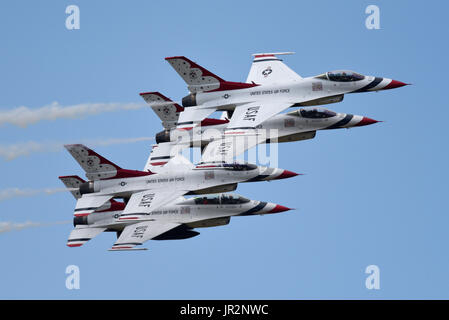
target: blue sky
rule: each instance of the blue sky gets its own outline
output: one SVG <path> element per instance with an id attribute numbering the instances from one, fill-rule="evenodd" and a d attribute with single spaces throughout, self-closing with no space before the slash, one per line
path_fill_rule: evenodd
<path id="1" fill-rule="evenodd" d="M 448 28 L 445 21 L 449 7 L 446 1 L 346 1 L 344 5 L 334 1 L 236 1 L 220 2 L 200 1 L 72 1 L 3 1 L 0 5 L 0 112 L 22 106 L 38 108 L 56 101 L 65 106 L 87 103 L 140 102 L 139 91 L 160 91 L 177 101 L 187 94 L 185 84 L 164 60 L 166 56 L 185 55 L 229 81 L 245 81 L 253 52 L 294 51 L 296 55 L 285 57 L 284 61 L 300 75 L 309 76 L 336 69 L 350 69 L 366 74 L 387 77 L 414 84 L 400 89 L 376 93 L 347 95 L 342 103 L 328 106 L 335 111 L 364 115 L 385 122 L 362 128 L 322 132 L 313 140 L 279 145 L 279 167 L 307 174 L 288 180 L 240 185 L 236 192 L 250 198 L 274 202 L 298 209 L 277 215 L 236 218 L 227 226 L 202 230 L 200 236 L 182 241 L 151 241 L 147 243 L 148 251 L 113 253 L 106 251 L 116 239 L 114 234 L 104 234 L 80 248 L 66 248 L 66 240 L 72 227 L 70 223 L 0 234 L 0 298 L 119 299 L 335 299 L 384 299 L 449 298 L 449 277 L 447 187 L 448 174 L 447 121 Z M 161 128 L 159 120 L 147 107 L 138 110 L 114 112 L 77 119 L 45 121 L 24 128 L 2 124 L 0 146 L 27 142 L 74 143 L 83 140 L 154 136 Z M 58 175 L 83 174 L 68 152 L 38 153 L 8 161 L 0 159 L 1 172 L 0 189 L 62 187 Z M 74 201 L 68 192 L 0 200 L 0 221 L 52 223 L 71 220 Z M 95 150 L 125 168 L 141 169 L 148 157 L 149 141 L 100 147 Z M 81 12 L 81 29 L 68 31 L 65 27 L 65 7 L 78 4 Z M 364 268 L 373 264 L 379 266 L 381 290 L 366 290 Z M 365 29 L 365 9 L 370 3 L 380 7 L 380 30 Z M 81 275 L 80 290 L 67 290 L 65 268 L 73 264 L 79 266 Z"/>

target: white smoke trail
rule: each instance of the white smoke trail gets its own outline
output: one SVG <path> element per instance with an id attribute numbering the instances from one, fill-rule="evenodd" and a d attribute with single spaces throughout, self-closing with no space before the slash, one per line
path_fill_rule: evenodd
<path id="1" fill-rule="evenodd" d="M 34 153 L 55 152 L 63 150 L 63 145 L 67 143 L 49 141 L 45 142 L 41 142 L 29 141 L 29 142 L 6 145 L 0 145 L 0 157 L 6 160 L 13 160 L 19 157 L 23 156 L 27 156 Z M 76 143 L 82 143 L 87 145 L 91 147 L 102 146 L 107 146 L 117 144 L 122 144 L 153 140 L 153 137 L 139 137 L 135 138 L 123 138 L 101 139 L 78 141 Z"/>
<path id="2" fill-rule="evenodd" d="M 32 109 L 25 106 L 21 106 L 8 110 L 0 110 L 0 126 L 7 123 L 22 127 L 42 121 L 48 120 L 65 119 L 74 119 L 81 118 L 84 116 L 93 115 L 108 112 L 127 110 L 134 110 L 142 108 L 146 105 L 145 104 L 137 103 L 87 103 L 68 106 L 61 106 L 58 102 L 54 102 L 51 104 L 38 108 Z"/>
<path id="3" fill-rule="evenodd" d="M 0 190 L 0 201 L 1 201 L 16 197 L 28 197 L 37 195 L 41 194 L 45 194 L 49 195 L 61 192 L 71 191 L 70 189 L 64 188 L 60 187 L 62 188 L 51 188 L 33 189 L 29 189 L 11 188 Z"/>
<path id="4" fill-rule="evenodd" d="M 40 227 L 50 226 L 70 223 L 72 221 L 64 221 L 48 223 L 44 223 L 28 221 L 21 223 L 0 221 L 0 234 L 8 232 L 19 231 L 27 228 Z"/>

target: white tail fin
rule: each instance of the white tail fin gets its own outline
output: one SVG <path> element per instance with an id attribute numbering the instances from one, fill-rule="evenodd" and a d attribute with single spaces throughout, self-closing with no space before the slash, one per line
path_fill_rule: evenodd
<path id="1" fill-rule="evenodd" d="M 265 53 L 253 54 L 254 58 L 246 83 L 270 84 L 281 83 L 291 81 L 297 81 L 303 78 L 282 62 L 283 61 L 276 56 L 279 55 L 294 54 L 291 52 L 282 52 L 278 53 Z"/>
<path id="2" fill-rule="evenodd" d="M 171 160 L 178 156 L 182 150 L 189 147 L 189 144 L 178 144 L 170 142 L 166 142 L 153 145 L 150 155 L 144 168 L 144 171 L 158 172 L 162 172 L 162 167 L 168 166 L 172 167 L 173 163 Z M 185 165 L 185 161 L 181 162 Z M 192 167 L 194 165 L 189 162 Z M 179 161 L 180 157 L 176 160 Z"/>

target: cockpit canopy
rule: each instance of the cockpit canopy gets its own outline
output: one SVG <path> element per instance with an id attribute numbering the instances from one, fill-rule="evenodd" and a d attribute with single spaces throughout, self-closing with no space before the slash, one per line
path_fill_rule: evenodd
<path id="1" fill-rule="evenodd" d="M 337 113 L 333 111 L 327 109 L 321 108 L 305 108 L 299 110 L 299 114 L 304 118 L 316 119 L 320 119 L 333 117 L 337 115 Z"/>
<path id="2" fill-rule="evenodd" d="M 315 77 L 315 78 L 339 82 L 349 82 L 362 80 L 366 77 L 364 75 L 348 70 L 337 70 L 335 71 L 331 71 L 320 75 Z"/>
<path id="3" fill-rule="evenodd" d="M 221 194 L 219 195 L 215 195 L 199 197 L 195 197 L 193 200 L 196 205 L 226 205 L 241 204 L 249 202 L 250 200 L 239 195 L 233 194 Z"/>

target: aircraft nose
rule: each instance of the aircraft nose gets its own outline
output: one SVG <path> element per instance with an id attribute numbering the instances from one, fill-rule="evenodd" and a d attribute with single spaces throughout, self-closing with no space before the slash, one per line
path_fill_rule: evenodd
<path id="1" fill-rule="evenodd" d="M 409 85 L 409 84 L 399 81 L 395 80 L 391 80 L 390 83 L 383 88 L 381 89 L 384 90 L 385 90 L 397 88 L 404 86 Z"/>
<path id="2" fill-rule="evenodd" d="M 293 209 L 277 204 L 276 204 L 274 208 L 267 213 L 277 213 L 291 210 Z"/>
<path id="3" fill-rule="evenodd" d="M 287 170 L 283 170 L 283 172 L 277 177 L 274 179 L 283 179 L 290 178 L 295 176 L 300 175 L 300 174 Z"/>
<path id="4" fill-rule="evenodd" d="M 354 125 L 357 126 L 364 126 L 374 124 L 378 122 L 381 122 L 367 117 L 363 117 L 361 121 L 358 123 Z"/>
<path id="5" fill-rule="evenodd" d="M 259 174 L 255 177 L 252 178 L 246 181 L 268 181 L 282 179 L 290 178 L 299 175 L 303 175 L 287 170 L 286 170 L 279 168 L 273 168 L 259 167 Z"/>

